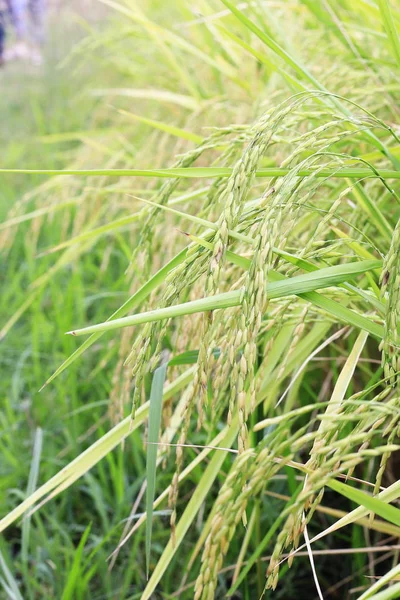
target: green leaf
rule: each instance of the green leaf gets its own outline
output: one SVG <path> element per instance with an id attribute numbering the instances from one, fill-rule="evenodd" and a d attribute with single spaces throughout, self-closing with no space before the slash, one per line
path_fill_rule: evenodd
<path id="1" fill-rule="evenodd" d="M 5 579 L 0 578 L 0 582 L 4 588 L 7 594 L 7 597 L 13 600 L 24 600 L 19 590 L 19 586 L 17 581 L 7 564 L 7 563 L 0 549 L 0 567 L 4 575 Z"/>
<path id="2" fill-rule="evenodd" d="M 184 249 L 173 258 L 156 273 L 116 311 L 110 316 L 108 320 L 121 317 L 126 314 L 136 306 L 145 300 L 151 293 L 155 289 L 163 282 L 170 271 L 183 262 L 186 256 L 187 249 Z M 98 332 L 93 334 L 59 366 L 57 370 L 50 376 L 42 387 L 41 390 L 52 381 L 74 362 L 78 358 L 93 344 L 101 337 L 102 332 Z"/>
<path id="3" fill-rule="evenodd" d="M 142 595 L 140 600 L 148 600 L 153 597 L 154 591 L 168 566 L 175 555 L 189 528 L 206 497 L 213 483 L 219 474 L 227 453 L 226 451 L 218 450 L 215 453 L 197 485 L 185 510 L 176 527 L 174 540 L 170 539 L 160 558 Z M 238 421 L 237 417 L 235 417 L 229 429 L 224 437 L 221 441 L 221 445 L 225 448 L 230 448 L 236 438 Z"/>
<path id="4" fill-rule="evenodd" d="M 237 36 L 230 30 L 222 26 L 221 30 L 222 32 L 249 53 L 253 55 L 256 59 L 268 67 L 269 70 L 278 70 L 274 62 L 270 60 L 267 56 L 247 43 L 238 36 Z M 299 91 L 305 91 L 307 88 L 298 80 L 289 73 L 283 69 L 279 69 L 279 73 L 285 78 L 287 82 L 294 90 Z"/>
<path id="5" fill-rule="evenodd" d="M 146 511 L 147 515 L 146 528 L 146 566 L 147 578 L 149 573 L 153 516 L 153 507 L 155 492 L 157 455 L 162 410 L 163 390 L 168 365 L 164 364 L 155 370 L 153 377 L 150 396 L 150 401 L 148 431 L 147 458 L 146 469 L 147 482 L 146 497 Z"/>
<path id="6" fill-rule="evenodd" d="M 173 358 L 168 362 L 168 366 L 173 366 L 193 364 L 197 363 L 199 352 L 198 350 L 190 350 L 178 355 Z M 214 348 L 213 353 L 213 357 L 218 358 L 221 352 L 219 348 Z"/>
<path id="7" fill-rule="evenodd" d="M 320 533 L 313 537 L 309 543 L 313 543 L 330 534 L 331 534 L 344 527 L 361 520 L 371 512 L 370 510 L 361 505 L 344 516 Z M 396 500 L 400 497 L 400 481 L 396 481 L 378 494 L 375 498 L 383 501 L 386 503 Z M 296 552 L 306 546 L 304 545 L 296 549 Z M 374 508 L 373 512 L 376 512 Z"/>
<path id="8" fill-rule="evenodd" d="M 328 91 L 325 87 L 316 80 L 310 72 L 290 55 L 274 40 L 266 32 L 262 30 L 253 22 L 247 18 L 245 14 L 230 2 L 227 0 L 221 0 L 224 5 L 251 31 L 272 50 L 276 54 L 284 60 L 286 64 L 292 68 L 295 72 L 309 82 L 312 86 L 314 88 L 324 91 Z"/>
<path id="9" fill-rule="evenodd" d="M 381 577 L 365 592 L 360 596 L 358 600 L 369 600 L 372 598 L 376 598 L 375 592 L 379 590 L 385 585 L 396 579 L 400 576 L 400 563 L 387 572 Z M 394 585 L 390 588 L 393 589 Z"/>
<path id="10" fill-rule="evenodd" d="M 381 14 L 384 26 L 390 42 L 392 46 L 393 52 L 397 62 L 397 63 L 400 68 L 400 42 L 399 37 L 393 17 L 391 8 L 389 0 L 377 0 Z"/>
<path id="11" fill-rule="evenodd" d="M 26 494 L 28 497 L 35 491 L 39 474 L 40 461 L 41 457 L 43 437 L 43 431 L 39 426 L 36 430 L 32 453 L 32 458 Z M 29 554 L 29 548 L 30 530 L 31 520 L 28 515 L 23 521 L 22 526 L 21 553 L 22 561 L 26 563 L 28 562 Z"/>
<path id="12" fill-rule="evenodd" d="M 78 546 L 75 551 L 72 566 L 67 578 L 65 587 L 62 595 L 61 600 L 73 600 L 73 598 L 76 598 L 75 591 L 76 593 L 76 587 L 82 575 L 82 559 L 84 547 L 90 532 L 91 528 L 91 524 L 89 524 L 86 529 L 82 536 Z"/>
<path id="13" fill-rule="evenodd" d="M 115 88 L 113 89 L 98 89 L 92 92 L 94 96 L 105 96 L 109 97 L 113 95 L 119 96 L 123 96 L 137 99 L 152 100 L 163 102 L 170 103 L 192 111 L 198 111 L 202 105 L 198 99 L 190 95 L 175 93 L 167 90 L 150 88 L 139 89 L 137 88 Z"/>
<path id="14" fill-rule="evenodd" d="M 0 533 L 38 502 L 42 502 L 34 508 L 35 510 L 53 498 L 59 493 L 69 487 L 115 448 L 129 435 L 143 423 L 148 416 L 150 403 L 146 401 L 136 412 L 134 419 L 129 416 L 124 419 L 63 468 L 50 479 L 36 490 L 15 508 L 0 520 Z M 164 402 L 189 383 L 193 374 L 192 368 L 189 369 L 164 389 L 163 396 Z"/>
<path id="15" fill-rule="evenodd" d="M 397 600 L 400 596 L 400 582 L 389 587 L 385 590 L 377 593 L 370 597 L 371 600 Z"/>
<path id="16" fill-rule="evenodd" d="M 69 334 L 77 336 L 113 330 L 118 328 L 153 322 L 194 313 L 228 308 L 240 305 L 242 300 L 242 290 L 236 290 L 177 305 L 167 307 L 130 316 L 67 332 Z M 357 275 L 381 267 L 381 261 L 362 261 L 329 267 L 287 279 L 268 283 L 268 295 L 270 299 L 282 298 L 291 295 L 296 295 L 345 282 L 353 278 Z M 373 330 L 375 335 L 382 330 L 376 326 Z"/>
<path id="17" fill-rule="evenodd" d="M 162 45 L 163 50 L 168 53 L 169 60 L 172 60 L 174 68 L 179 69 L 180 62 L 175 59 L 175 54 L 169 51 L 169 46 L 183 50 L 186 54 L 190 54 L 204 62 L 231 79 L 241 87 L 248 90 L 249 89 L 248 82 L 237 76 L 237 71 L 227 62 L 220 56 L 215 61 L 210 52 L 205 52 L 199 47 L 191 43 L 186 39 L 150 20 L 142 13 L 138 11 L 138 6 L 134 12 L 126 6 L 112 0 L 100 0 L 105 4 L 115 9 L 124 14 L 135 22 L 141 24 L 159 45 Z M 160 92 L 170 93 L 163 90 L 157 90 Z"/>
<path id="18" fill-rule="evenodd" d="M 380 233 L 389 241 L 391 240 L 393 234 L 393 230 L 390 224 L 380 210 L 379 206 L 376 202 L 372 202 L 369 197 L 363 186 L 357 183 L 351 191 L 360 207 L 367 213 Z"/>
<path id="19" fill-rule="evenodd" d="M 181 138 L 199 144 L 203 141 L 203 137 L 193 133 L 166 123 L 147 118 L 125 110 L 118 109 L 118 113 L 127 117 L 132 120 L 144 123 L 154 128 L 165 132 L 175 137 Z"/>
<path id="20" fill-rule="evenodd" d="M 121 229 L 129 226 L 136 221 L 140 220 L 141 216 L 139 212 L 122 217 L 95 228 L 81 233 L 74 237 L 73 237 L 42 253 L 42 255 L 49 254 L 82 242 L 92 240 L 104 234 L 113 233 L 117 229 Z"/>
<path id="21" fill-rule="evenodd" d="M 33 175 L 68 176 L 72 175 L 79 176 L 135 177 L 182 178 L 213 178 L 228 177 L 232 175 L 233 169 L 222 167 L 190 167 L 184 168 L 177 167 L 161 169 L 66 169 L 62 170 L 46 169 L 0 169 L 0 174 L 26 174 Z M 358 179 L 365 178 L 400 179 L 400 171 L 385 169 L 375 170 L 353 167 L 355 168 L 331 169 L 301 169 L 295 174 L 299 177 L 306 177 L 312 175 L 322 178 L 332 177 L 337 178 L 354 178 Z M 261 168 L 255 172 L 256 177 L 272 178 L 285 176 L 292 172 L 290 168 L 278 168 Z"/>
<path id="22" fill-rule="evenodd" d="M 330 398 L 325 413 L 326 419 L 322 420 L 318 429 L 319 439 L 323 438 L 323 434 L 330 425 L 335 417 L 340 411 L 340 408 L 349 385 L 352 379 L 362 351 L 365 345 L 368 336 L 367 332 L 363 331 L 359 333 L 359 334 L 347 359 L 340 373 Z"/>
<path id="23" fill-rule="evenodd" d="M 378 514 L 379 516 L 400 527 L 400 509 L 399 509 L 376 497 L 371 496 L 362 491 L 343 483 L 335 480 L 330 480 L 327 485 L 332 489 L 363 507 L 367 508 L 371 512 Z"/>
<path id="24" fill-rule="evenodd" d="M 351 116 L 351 112 L 347 108 L 340 98 L 333 94 L 329 93 L 328 89 L 315 78 L 308 69 L 282 48 L 269 34 L 262 30 L 252 21 L 246 17 L 246 15 L 228 0 L 221 0 L 224 4 L 248 30 L 252 32 L 262 41 L 278 56 L 302 78 L 309 83 L 313 88 L 326 93 L 319 99 L 324 103 L 334 107 L 346 116 Z M 382 142 L 375 136 L 373 132 L 367 130 L 363 133 L 366 139 L 380 149 L 382 153 L 386 155 L 395 167 L 399 168 L 399 163 Z"/>

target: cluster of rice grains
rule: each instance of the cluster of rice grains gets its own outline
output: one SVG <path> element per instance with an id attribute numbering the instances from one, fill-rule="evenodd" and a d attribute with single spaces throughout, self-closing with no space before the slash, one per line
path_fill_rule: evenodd
<path id="1" fill-rule="evenodd" d="M 349 201 L 357 183 L 345 181 L 332 187 L 330 178 L 320 172 L 327 167 L 340 171 L 350 156 L 333 151 L 345 140 L 349 149 L 372 125 L 383 127 L 368 115 L 354 119 L 337 115 L 325 104 L 321 104 L 321 94 L 310 95 L 300 94 L 263 117 L 252 127 L 218 131 L 179 162 L 179 166 L 190 166 L 205 150 L 225 148 L 219 164 L 236 159 L 232 175 L 211 185 L 201 215 L 210 221 L 217 220 L 218 230 L 200 231 L 189 246 L 184 261 L 169 273 L 159 306 L 168 306 L 200 292 L 207 296 L 234 289 L 242 290 L 240 308 L 216 311 L 204 315 L 197 337 L 190 339 L 190 350 L 196 343 L 199 351 L 193 379 L 185 394 L 186 400 L 177 450 L 176 467 L 169 498 L 173 511 L 171 522 L 173 533 L 177 517 L 178 481 L 183 466 L 184 450 L 196 405 L 198 428 L 214 426 L 220 419 L 237 428 L 238 454 L 216 500 L 203 552 L 201 569 L 196 584 L 195 599 L 209 600 L 214 597 L 218 572 L 235 531 L 244 518 L 248 500 L 262 493 L 270 478 L 299 452 L 310 452 L 304 468 L 308 476 L 304 487 L 283 514 L 286 520 L 278 537 L 269 570 L 268 586 L 275 587 L 282 553 L 288 545 L 297 546 L 299 538 L 321 499 L 324 485 L 332 475 L 348 474 L 367 456 L 383 456 L 377 483 L 378 489 L 386 459 L 394 447 L 398 416 L 397 394 L 387 387 L 370 400 L 373 389 L 343 400 L 333 419 L 319 412 L 327 403 L 294 409 L 271 418 L 263 440 L 250 449 L 249 416 L 261 402 L 267 411 L 273 406 L 271 397 L 259 393 L 269 352 L 283 327 L 291 326 L 291 336 L 274 369 L 274 390 L 278 389 L 288 374 L 287 366 L 301 341 L 316 321 L 328 319 L 318 309 L 298 298 L 268 301 L 268 280 L 276 271 L 289 277 L 305 266 L 334 264 L 345 256 L 354 258 L 350 245 L 332 235 L 332 225 L 344 227 L 350 239 L 357 239 L 358 248 L 368 243 L 359 230 L 367 215 Z M 400 271 L 398 253 L 400 229 L 398 225 L 385 265 L 382 287 L 388 298 L 383 350 L 386 376 L 394 384 L 399 368 L 397 351 Z M 135 379 L 135 406 L 140 397 L 143 375 L 157 365 L 168 323 L 146 325 L 130 353 Z M 290 154 L 281 164 L 289 168 L 288 174 L 271 182 L 262 190 L 254 175 L 272 146 L 276 156 L 288 147 Z M 367 293 L 356 295 L 353 288 L 345 286 L 332 292 L 361 312 L 372 312 Z M 157 209 L 146 210 L 147 219 L 142 236 L 141 249 L 149 242 L 159 214 Z M 156 201 L 166 205 L 177 184 L 174 180 L 163 185 Z M 293 427 L 296 418 L 314 410 L 306 426 Z M 304 103 L 312 100 L 314 108 L 302 113 Z M 386 442 L 370 444 L 377 432 Z M 311 167 L 312 174 L 300 177 L 298 172 Z M 238 157 L 238 150 L 244 143 L 246 148 Z M 234 141 L 225 137 L 234 131 Z"/>
<path id="2" fill-rule="evenodd" d="M 400 256 L 399 252 L 400 246 L 400 220 L 395 228 L 390 248 L 385 260 L 382 272 L 381 283 L 381 291 L 384 298 L 386 297 L 386 312 L 384 336 L 381 346 L 383 357 L 383 363 L 385 376 L 392 385 L 397 385 L 399 380 L 400 365 L 399 344 L 399 332 L 398 327 L 400 312 Z"/>
<path id="3" fill-rule="evenodd" d="M 399 376 L 400 372 L 399 318 L 400 314 L 400 219 L 395 227 L 389 251 L 386 255 L 382 271 L 381 282 L 381 296 L 386 299 L 384 329 L 384 336 L 380 346 L 382 351 L 382 362 L 386 381 L 393 388 L 389 402 L 395 411 L 385 428 L 383 435 L 388 438 L 388 445 L 393 444 L 400 435 L 400 405 L 399 388 L 400 380 Z M 379 489 L 391 451 L 389 450 L 383 454 L 376 479 L 375 494 Z"/>

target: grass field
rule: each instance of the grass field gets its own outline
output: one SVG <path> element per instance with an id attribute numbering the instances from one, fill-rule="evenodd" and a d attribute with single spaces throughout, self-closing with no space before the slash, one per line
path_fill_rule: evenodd
<path id="1" fill-rule="evenodd" d="M 400 147 L 399 126 L 400 8 L 394 0 L 287 0 L 232 3 L 228 0 L 171 1 L 104 0 L 83 5 L 80 14 L 53 11 L 45 65 L 36 71 L 23 64 L 8 65 L 0 74 L 0 258 L 0 362 L 1 368 L 0 487 L 0 599 L 114 599 L 311 598 L 388 599 L 400 597 L 399 423 Z"/>

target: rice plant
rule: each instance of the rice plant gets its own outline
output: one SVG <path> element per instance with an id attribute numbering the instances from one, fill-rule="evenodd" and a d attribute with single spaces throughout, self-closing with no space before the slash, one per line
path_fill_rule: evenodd
<path id="1" fill-rule="evenodd" d="M 10 190 L 25 186 L 0 227 L 5 285 L 1 334 L 6 375 L 1 452 L 4 457 L 4 499 L 2 506 L 0 561 L 5 598 L 188 598 L 320 597 L 395 598 L 400 594 L 397 562 L 400 525 L 398 468 L 400 420 L 399 373 L 399 224 L 400 134 L 398 126 L 399 10 L 393 1 L 308 0 L 232 3 L 228 0 L 201 0 L 194 12 L 185 1 L 171 3 L 101 0 L 111 10 L 107 27 L 91 29 L 60 66 L 78 81 L 87 68 L 92 76 L 83 83 L 89 108 L 80 130 L 43 133 L 40 146 L 61 148 L 55 160 L 37 156 L 25 166 L 8 158 L 0 173 Z"/>

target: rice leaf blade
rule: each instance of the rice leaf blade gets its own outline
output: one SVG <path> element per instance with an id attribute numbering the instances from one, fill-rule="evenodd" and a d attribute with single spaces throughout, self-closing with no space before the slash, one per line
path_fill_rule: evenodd
<path id="1" fill-rule="evenodd" d="M 399 509 L 376 497 L 371 496 L 362 491 L 341 482 L 334 480 L 330 480 L 327 485 L 332 489 L 356 503 L 366 508 L 370 511 L 377 514 L 381 517 L 397 526 L 400 526 L 400 511 Z"/>
<path id="2" fill-rule="evenodd" d="M 153 377 L 149 402 L 149 413 L 148 436 L 147 451 L 146 474 L 147 479 L 146 500 L 146 511 L 147 515 L 146 526 L 146 566 L 147 578 L 149 574 L 153 519 L 153 506 L 155 494 L 157 456 L 162 409 L 163 391 L 168 364 L 164 364 L 155 370 Z"/>
<path id="3" fill-rule="evenodd" d="M 156 273 L 115 312 L 110 316 L 108 320 L 122 317 L 133 308 L 145 300 L 151 293 L 155 289 L 163 282 L 170 271 L 183 262 L 186 255 L 187 249 L 180 252 Z M 66 369 L 88 349 L 93 344 L 101 337 L 102 332 L 98 332 L 93 334 L 59 366 L 57 370 L 49 377 L 41 389 L 42 389 L 51 382 Z"/>
<path id="4" fill-rule="evenodd" d="M 241 292 L 239 290 L 224 293 L 185 303 L 134 315 L 130 317 L 121 318 L 80 329 L 74 330 L 67 333 L 79 336 L 91 333 L 102 332 L 144 323 L 152 322 L 195 313 L 228 308 L 240 305 L 241 301 Z M 279 281 L 268 283 L 268 294 L 270 299 L 280 298 L 285 296 L 301 294 L 348 281 L 360 274 L 381 267 L 381 261 L 374 260 L 370 261 L 362 261 L 331 267 Z"/>
<path id="5" fill-rule="evenodd" d="M 379 7 L 383 23 L 385 29 L 392 47 L 393 53 L 397 62 L 398 67 L 400 67 L 400 41 L 396 26 L 394 20 L 389 0 L 377 0 Z"/>

